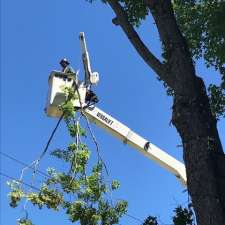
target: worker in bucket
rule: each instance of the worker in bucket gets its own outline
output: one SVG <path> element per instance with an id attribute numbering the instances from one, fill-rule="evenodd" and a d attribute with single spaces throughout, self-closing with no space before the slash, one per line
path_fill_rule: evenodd
<path id="1" fill-rule="evenodd" d="M 60 65 L 62 66 L 62 72 L 65 73 L 76 74 L 76 73 L 72 67 L 70 65 L 69 61 L 65 58 L 60 61 Z"/>

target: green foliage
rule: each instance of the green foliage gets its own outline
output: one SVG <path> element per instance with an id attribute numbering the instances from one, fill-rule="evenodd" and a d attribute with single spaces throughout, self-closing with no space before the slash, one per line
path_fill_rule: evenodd
<path id="1" fill-rule="evenodd" d="M 210 100 L 211 110 L 215 118 L 219 119 L 219 117 L 224 117 L 225 119 L 225 88 L 220 87 L 211 84 L 208 89 L 209 94 L 210 98 Z"/>
<path id="2" fill-rule="evenodd" d="M 148 217 L 147 218 L 142 225 L 158 225 L 157 218 L 155 217 L 150 216 Z"/>
<path id="3" fill-rule="evenodd" d="M 89 170 L 90 151 L 87 146 L 87 145 L 81 142 L 81 138 L 86 136 L 84 129 L 83 131 L 75 117 L 75 113 L 71 102 L 75 97 L 71 90 L 66 89 L 67 98 L 66 102 L 61 105 L 61 110 L 63 110 L 64 119 L 68 129 L 68 133 L 75 142 L 70 143 L 67 148 L 63 150 L 57 149 L 50 154 L 63 161 L 69 166 L 69 172 L 59 172 L 52 168 L 48 168 L 47 172 L 49 176 L 42 184 L 39 191 L 37 192 L 22 190 L 18 182 L 9 183 L 12 191 L 9 194 L 11 207 L 17 207 L 20 201 L 24 198 L 40 209 L 44 207 L 57 211 L 63 208 L 71 221 L 72 222 L 78 222 L 82 225 L 110 225 L 118 223 L 120 218 L 127 210 L 127 201 L 119 201 L 113 204 L 110 198 L 111 194 L 108 193 L 112 190 L 115 190 L 119 188 L 119 181 L 112 181 L 111 185 L 105 182 L 104 177 L 103 162 L 100 160 Z M 32 225 L 31 221 L 27 219 L 20 219 L 19 225 Z"/>
<path id="4" fill-rule="evenodd" d="M 72 88 L 66 87 L 64 87 L 62 88 L 64 92 L 66 97 L 66 101 L 64 102 L 59 106 L 60 110 L 62 110 L 65 121 L 67 121 L 67 120 L 72 118 L 75 117 L 75 112 L 74 107 L 72 102 L 74 102 L 72 101 L 78 98 L 78 96 L 77 95 Z"/>
<path id="5" fill-rule="evenodd" d="M 20 225 L 34 225 L 31 220 L 24 218 L 20 219 L 19 218 L 18 223 Z"/>
<path id="6" fill-rule="evenodd" d="M 112 190 L 115 190 L 119 188 L 120 186 L 120 185 L 119 181 L 115 180 L 113 180 L 111 186 Z"/>
<path id="7" fill-rule="evenodd" d="M 34 193 L 32 192 L 27 194 L 26 198 L 34 205 L 37 205 L 40 209 L 44 206 L 45 206 L 50 209 L 57 211 L 59 210 L 59 206 L 63 204 L 64 200 L 63 198 L 63 194 L 55 189 L 48 188 L 50 187 L 44 183 L 43 186 L 41 188 L 39 193 Z"/>
<path id="8" fill-rule="evenodd" d="M 177 20 L 181 30 L 187 39 L 189 48 L 192 55 L 194 59 L 204 58 L 207 67 L 213 66 L 221 75 L 221 86 L 209 85 L 209 94 L 212 112 L 217 119 L 220 117 L 224 117 L 225 113 L 225 105 L 224 101 L 225 97 L 225 12 L 225 1 L 217 0 L 174 0 L 173 2 L 175 14 L 176 14 Z"/>
<path id="9" fill-rule="evenodd" d="M 189 47 L 193 56 L 198 59 L 203 56 L 205 60 L 207 66 L 213 66 L 217 69 L 221 71 L 224 68 L 225 60 L 225 28 L 225 2 L 220 0 L 174 0 L 174 8 L 177 19 L 181 29 L 185 35 L 188 41 Z"/>
<path id="10" fill-rule="evenodd" d="M 174 90 L 167 85 L 167 83 L 162 80 L 158 77 L 156 78 L 163 83 L 163 86 L 166 90 L 167 95 L 170 96 L 174 96 Z"/>
<path id="11" fill-rule="evenodd" d="M 175 208 L 174 212 L 175 214 L 172 219 L 173 219 L 173 225 L 194 225 L 194 218 L 193 211 L 189 208 L 191 207 L 186 208 L 181 206 L 179 206 Z M 142 225 L 159 225 L 158 220 L 157 222 L 157 217 L 148 216 Z"/>
<path id="12" fill-rule="evenodd" d="M 22 190 L 18 188 L 19 189 L 16 189 L 12 191 L 9 193 L 10 201 L 10 206 L 14 208 L 17 207 L 20 201 L 24 196 L 23 190 Z"/>
<path id="13" fill-rule="evenodd" d="M 71 109 L 72 111 L 74 107 L 73 106 L 72 102 L 70 101 L 63 103 L 60 107 L 60 108 L 64 113 L 64 118 L 66 118 L 72 115 L 70 113 L 71 111 Z M 73 116 L 75 116 L 75 112 L 73 112 Z"/>
<path id="14" fill-rule="evenodd" d="M 7 182 L 7 185 L 10 187 L 11 191 L 12 192 L 9 192 L 8 196 L 10 199 L 10 206 L 14 208 L 18 206 L 19 203 L 24 196 L 24 192 L 23 191 L 20 187 L 20 183 L 17 181 L 13 181 L 11 182 Z"/>
<path id="15" fill-rule="evenodd" d="M 126 13 L 128 18 L 128 20 L 130 23 L 136 27 L 139 27 L 141 23 L 141 21 L 145 19 L 148 14 L 148 9 L 145 3 L 145 0 L 120 0 L 117 2 L 119 2 Z M 85 0 L 88 1 L 90 3 L 92 3 L 96 0 Z M 100 0 L 104 3 L 107 3 L 107 0 Z"/>
<path id="16" fill-rule="evenodd" d="M 118 1 L 120 2 L 123 7 L 123 8 L 127 14 L 129 22 L 133 25 L 137 27 L 139 27 L 141 23 L 141 21 L 145 19 L 148 14 L 148 8 L 147 8 L 144 0 L 122 0 Z"/>
<path id="17" fill-rule="evenodd" d="M 84 129 L 79 126 L 81 125 L 76 125 L 68 123 L 67 126 L 71 136 L 74 137 L 78 134 L 77 133 L 82 136 L 86 136 L 86 133 Z"/>
<path id="18" fill-rule="evenodd" d="M 194 224 L 193 219 L 193 214 L 192 210 L 191 210 L 187 208 L 183 208 L 182 206 L 179 206 L 174 210 L 175 214 L 173 218 L 173 221 L 174 225 L 192 225 Z"/>

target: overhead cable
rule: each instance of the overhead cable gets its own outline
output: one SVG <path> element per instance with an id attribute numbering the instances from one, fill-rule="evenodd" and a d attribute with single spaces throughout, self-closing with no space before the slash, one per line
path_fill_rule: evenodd
<path id="1" fill-rule="evenodd" d="M 24 184 L 24 185 L 34 189 L 35 190 L 40 191 L 40 189 L 32 185 L 28 184 L 13 177 L 1 172 L 0 170 L 0 175 L 7 178 L 11 180 L 13 180 L 19 183 Z"/>
<path id="2" fill-rule="evenodd" d="M 12 160 L 16 162 L 21 165 L 26 166 L 24 167 L 29 167 L 29 169 L 34 170 L 34 168 L 23 162 L 10 155 L 0 151 L 0 154 L 7 158 Z M 51 176 L 46 173 L 39 170 L 36 170 L 36 172 L 45 177 L 51 178 Z"/>

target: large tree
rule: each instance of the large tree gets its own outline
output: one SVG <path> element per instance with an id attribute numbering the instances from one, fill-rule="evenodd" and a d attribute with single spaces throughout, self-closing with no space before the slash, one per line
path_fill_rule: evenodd
<path id="1" fill-rule="evenodd" d="M 217 121 L 219 116 L 224 116 L 225 98 L 224 99 L 225 55 L 225 2 L 220 0 L 202 0 L 198 1 L 192 0 L 105 0 L 103 2 L 108 4 L 116 14 L 115 18 L 111 22 L 121 27 L 128 39 L 134 47 L 139 55 L 164 83 L 166 87 L 173 96 L 172 121 L 182 139 L 184 160 L 186 166 L 188 191 L 191 196 L 197 219 L 199 225 L 225 225 L 225 157 L 217 128 Z M 162 45 L 162 59 L 157 58 L 145 44 L 138 34 L 136 29 L 145 18 L 151 14 L 155 22 L 160 38 Z M 194 60 L 198 59 L 203 57 L 207 66 L 214 66 L 217 71 L 221 74 L 221 86 L 210 85 L 208 94 L 203 80 L 196 73 Z"/>

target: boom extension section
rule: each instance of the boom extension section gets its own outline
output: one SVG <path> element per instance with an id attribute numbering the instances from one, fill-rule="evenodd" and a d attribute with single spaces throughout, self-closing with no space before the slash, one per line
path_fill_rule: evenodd
<path id="1" fill-rule="evenodd" d="M 83 32 L 81 32 L 79 36 L 80 42 L 82 53 L 82 59 L 84 67 L 85 77 L 85 81 L 84 83 L 88 89 L 89 89 L 92 84 L 97 84 L 99 80 L 99 76 L 98 72 L 92 72 L 91 67 L 89 56 L 89 54 L 87 50 L 87 47 L 85 37 Z"/>
<path id="2" fill-rule="evenodd" d="M 120 122 L 96 107 L 90 109 L 88 108 L 84 110 L 85 115 L 94 123 L 98 126 L 102 128 L 121 140 L 125 143 L 140 151 L 144 155 L 150 159 L 154 161 L 173 174 L 179 179 L 183 186 L 186 186 L 186 172 L 184 164 L 174 158 L 159 148 L 142 137 Z"/>

